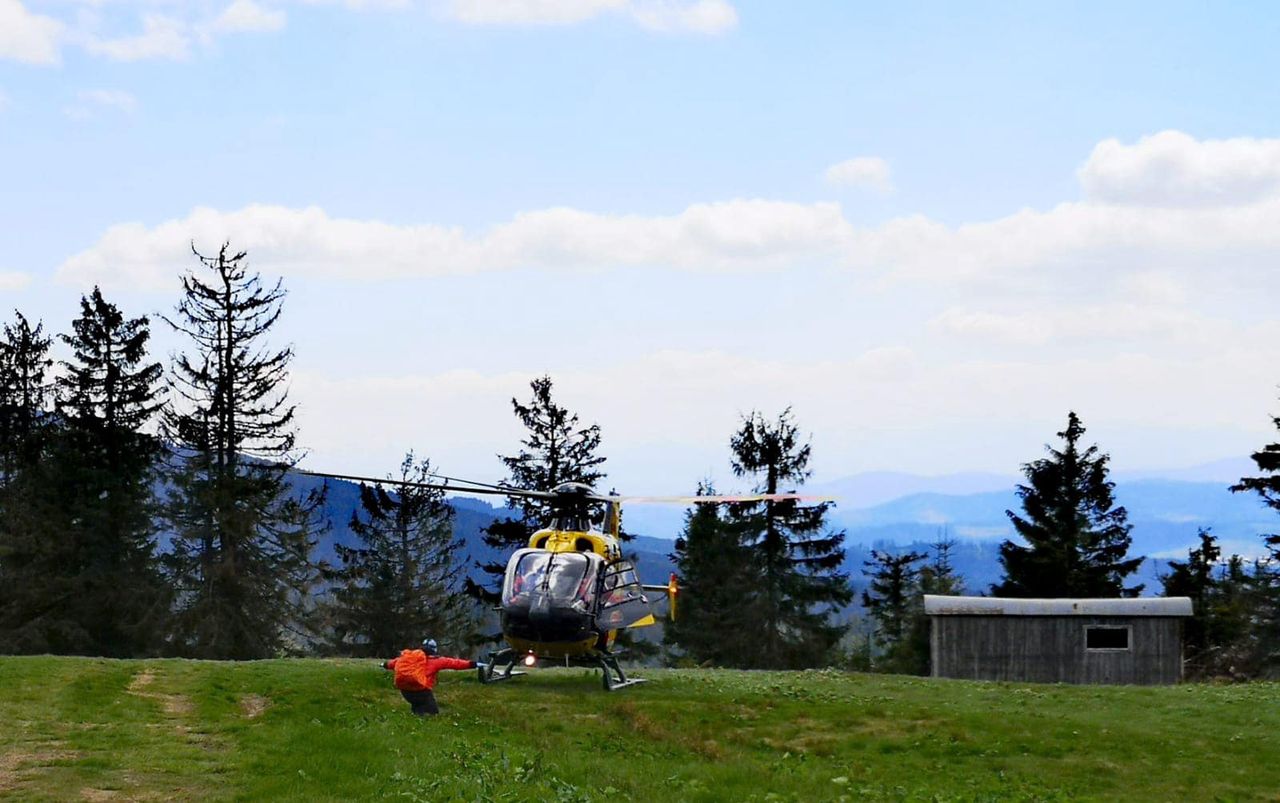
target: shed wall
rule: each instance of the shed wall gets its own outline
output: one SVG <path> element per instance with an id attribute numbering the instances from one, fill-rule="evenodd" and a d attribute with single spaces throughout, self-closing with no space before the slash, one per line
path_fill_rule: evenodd
<path id="1" fill-rule="evenodd" d="M 1182 674 L 1182 624 L 1179 618 L 1073 616 L 1065 617 L 932 615 L 931 656 L 934 676 L 986 680 L 1112 684 L 1168 684 L 1180 681 Z M 1093 651 L 1085 649 L 1085 627 L 1092 625 L 1131 627 L 1130 649 L 1122 651 Z"/>

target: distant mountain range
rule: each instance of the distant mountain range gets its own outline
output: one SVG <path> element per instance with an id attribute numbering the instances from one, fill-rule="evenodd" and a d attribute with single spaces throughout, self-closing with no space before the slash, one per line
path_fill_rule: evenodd
<path id="1" fill-rule="evenodd" d="M 358 542 L 350 527 L 352 516 L 359 507 L 359 484 L 337 479 L 323 480 L 314 476 L 293 474 L 289 478 L 292 486 L 300 492 L 311 491 L 327 481 L 329 487 L 325 509 L 330 528 L 319 540 L 315 557 L 337 563 L 335 545 L 354 546 Z M 474 498 L 454 496 L 448 500 L 454 511 L 454 533 L 463 539 L 464 559 L 472 576 L 479 580 L 483 574 L 476 566 L 488 563 L 505 563 L 510 553 L 492 548 L 483 543 L 482 532 L 494 521 L 513 512 Z M 627 544 L 626 551 L 634 555 L 644 582 L 663 583 L 674 568 L 668 556 L 673 546 L 672 540 L 640 536 Z"/>
<path id="2" fill-rule="evenodd" d="M 829 523 L 846 532 L 846 568 L 858 589 L 865 583 L 861 570 L 872 549 L 922 549 L 945 532 L 959 541 L 954 562 L 973 592 L 985 591 L 999 578 L 998 543 L 1015 535 L 1004 511 L 1021 509 L 1015 490 L 1018 477 L 976 473 L 930 476 L 877 471 L 804 487 L 805 491 L 838 497 Z M 1177 471 L 1115 473 L 1116 501 L 1127 508 L 1133 528 L 1133 554 L 1148 555 L 1139 579 L 1148 583 L 1147 594 L 1159 592 L 1158 578 L 1168 557 L 1183 558 L 1195 543 L 1199 527 L 1211 527 L 1226 551 L 1252 556 L 1262 551 L 1261 533 L 1280 531 L 1280 520 L 1253 495 L 1229 493 L 1228 485 L 1254 470 L 1251 460 L 1220 461 Z M 685 509 L 669 506 L 635 505 L 624 508 L 624 527 L 639 536 L 629 544 L 645 582 L 662 582 L 672 570 L 672 541 L 684 529 Z M 495 519 L 507 514 L 502 508 L 469 497 L 452 497 L 456 533 L 464 539 L 467 563 L 504 562 L 507 556 L 484 545 L 479 534 Z M 358 485 L 329 479 L 328 515 L 333 527 L 320 544 L 320 556 L 334 560 L 333 544 L 352 544 L 353 537 L 348 524 L 358 504 Z M 320 479 L 296 475 L 292 481 L 300 490 L 316 486 Z"/>

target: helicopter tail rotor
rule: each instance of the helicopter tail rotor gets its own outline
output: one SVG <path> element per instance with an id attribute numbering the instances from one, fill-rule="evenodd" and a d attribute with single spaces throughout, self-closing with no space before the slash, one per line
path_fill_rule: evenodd
<path id="1" fill-rule="evenodd" d="M 646 584 L 641 587 L 646 591 L 661 592 L 666 594 L 668 605 L 668 612 L 667 617 L 670 622 L 676 620 L 677 604 L 677 597 L 679 592 L 679 588 L 677 575 L 672 573 L 667 584 L 663 585 Z"/>

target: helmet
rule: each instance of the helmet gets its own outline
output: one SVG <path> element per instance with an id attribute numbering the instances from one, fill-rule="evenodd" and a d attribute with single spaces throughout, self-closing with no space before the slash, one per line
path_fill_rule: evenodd
<path id="1" fill-rule="evenodd" d="M 436 640 L 431 638 L 425 638 L 422 643 L 422 648 L 424 652 L 430 655 L 435 655 L 438 650 L 438 646 Z"/>

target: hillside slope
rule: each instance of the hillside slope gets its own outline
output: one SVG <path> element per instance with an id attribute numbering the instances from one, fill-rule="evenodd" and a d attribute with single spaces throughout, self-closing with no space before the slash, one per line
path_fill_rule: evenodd
<path id="1" fill-rule="evenodd" d="M 656 801 L 1105 799 L 1150 800 L 1272 799 L 1280 784 L 1280 684 L 1105 688 L 968 683 L 822 672 L 647 671 L 651 683 L 610 696 L 600 691 L 598 679 L 580 670 L 542 670 L 505 686 L 481 687 L 469 673 L 447 673 L 437 689 L 445 712 L 435 720 L 414 719 L 374 662 L 298 660 L 227 663 L 170 660 L 130 661 L 35 657 L 0 659 L 0 796 L 25 800 L 187 799 L 340 800 L 397 797 L 425 801 L 466 800 Z"/>

